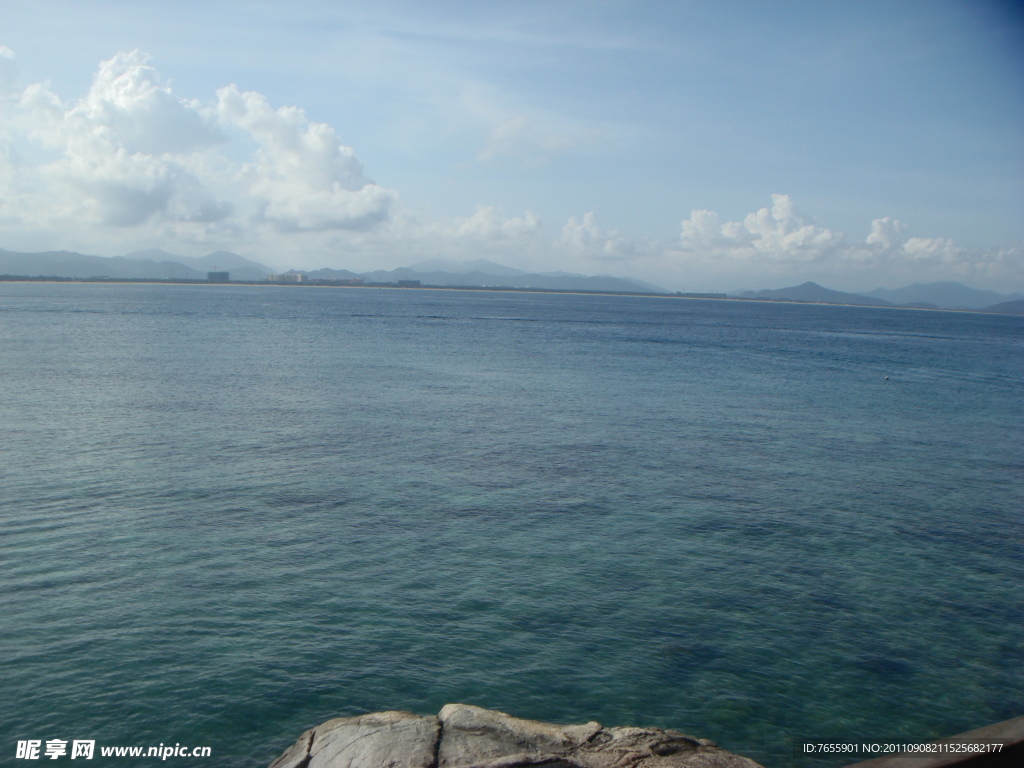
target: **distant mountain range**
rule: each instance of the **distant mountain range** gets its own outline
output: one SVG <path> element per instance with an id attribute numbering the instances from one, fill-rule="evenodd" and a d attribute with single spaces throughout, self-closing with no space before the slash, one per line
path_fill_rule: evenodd
<path id="1" fill-rule="evenodd" d="M 110 258 L 65 251 L 34 253 L 21 253 L 0 249 L 0 275 L 80 278 L 105 277 L 119 279 L 206 279 L 206 272 L 219 270 L 230 271 L 235 280 L 262 280 L 273 271 L 263 265 L 227 251 L 218 251 L 199 258 L 184 257 L 153 249 Z"/>
<path id="2" fill-rule="evenodd" d="M 807 282 L 797 286 L 773 290 L 749 291 L 739 294 L 739 298 L 769 300 L 776 300 L 869 306 L 895 306 L 889 302 L 859 294 L 837 291 L 825 288 L 813 282 Z"/>
<path id="3" fill-rule="evenodd" d="M 217 251 L 198 258 L 180 256 L 156 249 L 138 251 L 112 258 L 86 255 L 67 251 L 36 253 L 19 253 L 0 249 L 0 275 L 80 278 L 105 277 L 119 279 L 205 279 L 208 271 L 229 271 L 233 280 L 260 281 L 275 272 L 271 268 L 227 251 Z M 400 280 L 418 280 L 425 285 L 456 287 L 503 287 L 598 291 L 667 293 L 664 289 L 641 281 L 607 276 L 590 276 L 561 273 L 532 274 L 482 259 L 464 262 L 436 260 L 420 262 L 410 267 L 361 273 L 344 270 L 323 269 L 310 271 L 294 270 L 309 279 L 361 279 L 373 283 L 396 283 Z"/>
<path id="4" fill-rule="evenodd" d="M 641 281 L 604 275 L 598 276 L 589 276 L 567 273 L 528 273 L 504 267 L 502 273 L 474 269 L 466 272 L 434 271 L 424 271 L 414 268 L 401 268 L 388 271 L 380 270 L 360 275 L 369 282 L 396 282 L 400 280 L 418 280 L 425 285 L 452 287 L 498 287 L 571 291 L 576 290 L 622 292 L 667 293 L 665 289 Z"/>
<path id="5" fill-rule="evenodd" d="M 761 300 L 789 301 L 864 306 L 945 309 L 967 309 L 1012 314 L 1024 314 L 1024 294 L 1002 294 L 992 291 L 974 289 L 955 282 L 944 282 L 928 284 L 915 284 L 898 289 L 877 289 L 866 294 L 842 292 L 825 288 L 813 282 L 807 282 L 797 286 L 773 290 L 748 291 L 738 294 L 738 298 Z"/>
<path id="6" fill-rule="evenodd" d="M 62 251 L 23 253 L 0 249 L 0 275 L 40 277 L 139 279 L 186 279 L 203 280 L 209 271 L 229 271 L 233 280 L 261 281 L 274 272 L 271 268 L 231 252 L 217 251 L 201 257 L 184 257 L 156 249 L 138 251 L 112 258 Z M 424 285 L 452 287 L 497 287 L 572 291 L 576 290 L 668 294 L 663 288 L 642 281 L 605 275 L 591 276 L 560 272 L 529 273 L 484 259 L 459 262 L 433 259 L 390 271 L 380 270 L 364 273 L 333 269 L 291 270 L 310 280 L 326 279 L 343 280 L 361 279 L 368 283 L 396 283 L 400 280 L 418 280 Z M 966 309 L 1024 315 L 1024 293 L 1001 294 L 994 291 L 974 289 L 955 282 L 919 283 L 896 289 L 877 289 L 863 294 L 830 290 L 811 281 L 783 289 L 742 292 L 735 298 L 884 307 L 891 306 L 945 309 Z"/>
<path id="7" fill-rule="evenodd" d="M 344 270 L 321 269 L 302 273 L 309 279 L 345 279 L 360 278 L 372 283 L 395 283 L 400 280 L 418 280 L 424 285 L 451 287 L 495 287 L 573 291 L 577 290 L 623 292 L 667 293 L 663 288 L 637 280 L 606 276 L 588 276 L 562 272 L 530 273 L 483 259 L 460 262 L 435 259 L 388 271 L 382 270 L 359 274 Z"/>
<path id="8" fill-rule="evenodd" d="M 146 261 L 144 260 L 178 263 L 197 271 L 199 278 L 204 279 L 208 271 L 229 271 L 233 279 L 245 281 L 264 280 L 273 270 L 261 264 L 231 252 L 222 250 L 216 251 L 201 257 L 187 257 L 179 256 L 157 249 L 127 253 L 123 258 L 131 260 Z"/>
<path id="9" fill-rule="evenodd" d="M 887 301 L 895 305 L 919 304 L 929 304 L 944 308 L 962 308 L 975 309 L 989 307 L 999 303 L 1024 299 L 1024 294 L 1019 293 L 1006 295 L 989 290 L 980 290 L 968 287 L 956 282 L 938 282 L 927 284 L 918 283 L 898 289 L 876 289 L 865 295 Z"/>

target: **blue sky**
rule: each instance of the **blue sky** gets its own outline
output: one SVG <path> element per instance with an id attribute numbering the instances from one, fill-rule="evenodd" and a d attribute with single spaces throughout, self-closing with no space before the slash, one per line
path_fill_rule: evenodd
<path id="1" fill-rule="evenodd" d="M 1024 290 L 1024 18 L 1016 4 L 991 2 L 537 2 L 485 3 L 185 2 L 159 4 L 3 0 L 0 17 L 0 247 L 15 250 L 73 249 L 110 256 L 153 246 L 190 256 L 224 247 L 278 267 L 392 268 L 427 258 L 489 258 L 520 268 L 634 276 L 682 291 L 776 287 L 807 279 L 850 290 L 952 279 L 980 287 Z"/>

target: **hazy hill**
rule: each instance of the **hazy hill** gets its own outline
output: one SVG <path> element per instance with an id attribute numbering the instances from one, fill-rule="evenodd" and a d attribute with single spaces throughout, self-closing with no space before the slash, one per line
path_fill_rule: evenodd
<path id="1" fill-rule="evenodd" d="M 146 279 L 180 278 L 202 280 L 210 270 L 229 271 L 233 280 L 262 281 L 275 270 L 230 251 L 216 251 L 201 257 L 180 256 L 158 249 L 138 251 L 117 257 L 104 257 L 65 251 L 26 253 L 0 249 L 0 275 L 43 277 Z M 346 270 L 324 269 L 301 272 L 311 279 L 363 279 L 367 282 L 394 283 L 400 280 L 418 280 L 425 285 L 460 287 L 500 287 L 545 289 L 550 290 L 667 293 L 664 289 L 642 281 L 605 275 L 589 276 L 563 272 L 529 273 L 484 259 L 461 261 L 432 259 L 394 270 L 378 270 L 361 274 Z M 774 290 L 748 291 L 739 294 L 740 298 L 870 306 L 892 306 L 953 309 L 971 309 L 997 313 L 1024 314 L 1024 293 L 1001 294 L 994 291 L 974 289 L 956 282 L 918 283 L 896 289 L 876 289 L 868 293 L 851 293 L 827 289 L 812 281 L 800 285 Z"/>
<path id="2" fill-rule="evenodd" d="M 124 256 L 106 257 L 63 251 L 32 253 L 13 252 L 0 249 L 0 274 L 34 277 L 63 277 L 78 278 L 105 277 L 123 279 L 165 279 L 170 278 L 205 279 L 207 272 L 216 269 L 230 271 L 233 280 L 263 280 L 272 270 L 256 262 L 226 251 L 220 251 L 196 258 L 179 256 L 157 249 L 133 252 Z"/>
<path id="3" fill-rule="evenodd" d="M 638 281 L 608 276 L 592 276 L 561 274 L 549 275 L 528 273 L 508 274 L 497 274 L 489 272 L 475 271 L 456 273 L 445 271 L 421 271 L 408 267 L 387 271 L 381 269 L 361 275 L 369 282 L 396 282 L 400 280 L 418 280 L 425 285 L 460 287 L 496 287 L 529 288 L 572 291 L 576 290 L 622 292 L 650 292 L 665 293 L 664 289 Z"/>
<path id="4" fill-rule="evenodd" d="M 594 291 L 667 293 L 664 289 L 642 281 L 608 276 L 590 276 L 568 273 L 529 273 L 482 259 L 462 262 L 434 259 L 420 262 L 410 267 L 403 267 L 391 270 L 379 270 L 363 273 L 331 269 L 297 270 L 310 279 L 344 279 L 361 278 L 369 283 L 396 283 L 400 280 L 418 280 L 424 285 L 452 287 L 488 287 L 529 288 L 572 291 L 579 290 Z"/>
<path id="5" fill-rule="evenodd" d="M 974 289 L 956 282 L 937 282 L 927 284 L 917 283 L 897 289 L 876 289 L 862 295 L 881 299 L 897 305 L 926 304 L 944 308 L 968 308 L 975 309 L 988 307 L 998 303 L 1024 299 L 1023 294 L 1001 294 L 994 291 Z"/>
<path id="6" fill-rule="evenodd" d="M 807 282 L 797 286 L 773 290 L 747 291 L 740 294 L 740 298 L 751 299 L 763 299 L 866 306 L 893 306 L 890 302 L 880 299 L 853 293 L 837 291 L 825 288 L 813 282 Z"/>
<path id="7" fill-rule="evenodd" d="M 1005 314 L 1024 315 L 1024 298 L 1012 301 L 1004 302 L 981 309 L 980 311 L 994 313 Z"/>
<path id="8" fill-rule="evenodd" d="M 230 271 L 232 280 L 262 280 L 275 271 L 264 265 L 228 251 L 220 250 L 201 257 L 189 257 L 174 255 L 158 249 L 152 249 L 128 254 L 124 258 L 161 260 L 176 262 L 196 270 L 204 277 L 207 271 Z"/>
<path id="9" fill-rule="evenodd" d="M 165 259 L 118 257 L 109 258 L 64 251 L 33 253 L 12 252 L 0 249 L 0 274 L 27 276 L 87 278 L 100 276 L 127 279 L 162 279 L 171 278 L 204 279 L 206 274 L 178 262 Z M 166 255 L 162 252 L 155 252 L 161 256 Z"/>
<path id="10" fill-rule="evenodd" d="M 157 262 L 168 261 L 172 261 L 180 263 L 184 263 L 181 257 L 163 250 L 153 248 L 124 254 L 122 258 L 138 261 L 153 261 Z"/>
<path id="11" fill-rule="evenodd" d="M 201 257 L 178 256 L 159 249 L 136 251 L 120 257 L 100 257 L 71 252 L 19 253 L 0 249 L 0 274 L 34 277 L 48 276 L 79 278 L 102 277 L 126 279 L 165 279 L 170 278 L 205 279 L 208 271 L 229 271 L 233 280 L 260 281 L 275 271 L 264 265 L 228 251 L 217 251 Z M 417 280 L 426 285 L 473 287 L 506 287 L 623 292 L 646 292 L 665 293 L 663 289 L 643 282 L 608 276 L 590 276 L 562 273 L 530 274 L 482 259 L 465 262 L 436 260 L 419 262 L 420 269 L 406 267 L 389 271 L 381 270 L 360 274 L 345 270 L 321 269 L 301 272 L 311 279 L 350 279 L 360 277 L 369 282 L 395 283 L 399 280 Z M 448 269 L 425 269 L 442 266 Z"/>

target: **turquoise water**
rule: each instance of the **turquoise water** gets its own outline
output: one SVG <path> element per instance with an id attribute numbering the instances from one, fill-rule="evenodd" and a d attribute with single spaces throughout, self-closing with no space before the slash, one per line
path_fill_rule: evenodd
<path id="1" fill-rule="evenodd" d="M 0 283 L 0 679 L 0 753 L 13 757 L 17 739 L 92 739 L 106 745 L 209 744 L 214 761 L 168 760 L 167 765 L 264 766 L 307 728 L 330 717 L 392 708 L 431 713 L 456 700 L 544 720 L 669 726 L 711 739 L 771 766 L 835 766 L 850 760 L 796 758 L 794 740 L 928 740 L 1024 713 L 1024 319 L 961 313 L 619 297 L 402 290 Z"/>

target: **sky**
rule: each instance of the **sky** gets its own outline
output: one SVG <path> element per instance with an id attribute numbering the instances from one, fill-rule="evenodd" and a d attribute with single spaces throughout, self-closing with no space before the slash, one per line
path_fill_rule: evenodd
<path id="1" fill-rule="evenodd" d="M 109 256 L 157 247 L 187 257 L 228 249 L 278 269 L 390 269 L 428 259 L 488 259 L 525 270 L 605 274 L 642 279 L 675 291 L 716 291 L 781 287 L 811 280 L 844 291 L 949 280 L 1005 292 L 1024 289 L 1024 12 L 1020 3 L 989 0 L 862 0 L 846 2 L 623 1 L 469 2 L 220 1 L 0 0 L 0 248 L 21 251 L 69 250 Z"/>

